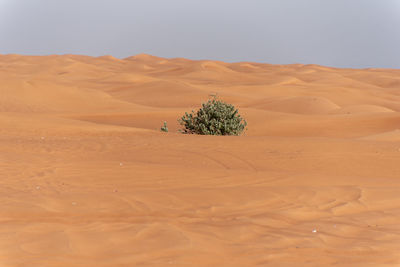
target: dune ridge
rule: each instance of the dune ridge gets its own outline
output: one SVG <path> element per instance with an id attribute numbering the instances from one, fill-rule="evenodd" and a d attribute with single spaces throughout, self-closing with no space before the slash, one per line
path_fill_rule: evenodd
<path id="1" fill-rule="evenodd" d="M 400 163 L 400 69 L 342 69 L 303 64 L 277 65 L 247 62 L 229 63 L 208 60 L 170 59 L 141 54 L 123 59 L 106 56 L 62 55 L 40 56 L 0 55 L 0 204 L 0 266 L 281 266 L 398 266 L 400 262 Z M 217 94 L 223 100 L 234 104 L 248 123 L 248 131 L 242 137 L 224 137 L 181 135 L 177 120 L 185 112 L 199 107 L 212 94 Z M 167 120 L 170 133 L 161 133 L 159 127 Z"/>

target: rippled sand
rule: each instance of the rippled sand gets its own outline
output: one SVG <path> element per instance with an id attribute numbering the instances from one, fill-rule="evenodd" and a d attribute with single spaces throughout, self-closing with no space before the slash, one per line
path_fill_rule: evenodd
<path id="1" fill-rule="evenodd" d="M 167 59 L 141 55 L 120 60 L 109 56 L 95 58 L 72 55 L 38 57 L 0 54 L 0 266 L 66 266 L 368 266 L 400 266 L 400 70 L 380 69 L 338 69 L 312 65 L 273 65 L 243 62 L 232 64 L 214 61 L 192 61 L 185 59 Z M 248 131 L 242 137 L 215 137 L 178 134 L 177 118 L 197 107 L 214 93 L 237 107 L 248 122 Z M 163 121 L 168 121 L 169 133 L 160 132 Z"/>

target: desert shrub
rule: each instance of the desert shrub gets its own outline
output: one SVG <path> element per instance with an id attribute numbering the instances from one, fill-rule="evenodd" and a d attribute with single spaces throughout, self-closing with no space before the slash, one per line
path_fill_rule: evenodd
<path id="1" fill-rule="evenodd" d="M 161 126 L 160 130 L 163 132 L 168 132 L 168 128 L 167 123 L 165 120 L 163 126 Z"/>
<path id="2" fill-rule="evenodd" d="M 240 135 L 245 130 L 247 123 L 239 114 L 237 109 L 232 105 L 224 102 L 218 99 L 217 96 L 213 96 L 213 98 L 202 104 L 202 107 L 197 112 L 193 111 L 190 114 L 186 112 L 184 116 L 177 121 L 184 127 L 180 132 L 187 134 L 212 135 Z"/>

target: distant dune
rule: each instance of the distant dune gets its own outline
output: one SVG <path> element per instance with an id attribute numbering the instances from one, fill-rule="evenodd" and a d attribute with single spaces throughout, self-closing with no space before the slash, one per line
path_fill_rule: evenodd
<path id="1" fill-rule="evenodd" d="M 195 61 L 181 58 L 168 59 L 142 54 L 121 60 L 110 56 L 94 57 L 74 55 L 32 56 L 0 55 L 0 221 L 0 266 L 283 266 L 400 266 L 400 69 L 342 69 L 313 65 L 274 65 L 248 62 L 230 63 L 206 60 Z M 187 111 L 198 108 L 212 94 L 218 94 L 220 98 L 235 105 L 248 123 L 248 131 L 241 137 L 196 136 L 180 134 L 177 119 Z M 169 133 L 159 132 L 163 121 L 168 121 Z"/>

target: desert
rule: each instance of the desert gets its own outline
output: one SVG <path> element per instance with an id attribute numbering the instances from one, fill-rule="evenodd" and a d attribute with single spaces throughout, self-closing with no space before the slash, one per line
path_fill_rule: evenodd
<path id="1" fill-rule="evenodd" d="M 400 266 L 400 70 L 379 68 L 349 69 L 300 64 L 278 65 L 248 62 L 228 63 L 220 61 L 165 58 L 142 54 L 122 59 L 109 56 L 60 55 L 38 56 L 7 54 L 0 57 L 0 267 L 39 266 L 64 267 L 77 266 L 394 266 Z M 242 136 L 206 136 L 182 134 L 177 120 L 186 112 L 197 108 L 214 93 L 225 101 L 234 104 L 248 123 L 247 130 Z M 160 132 L 163 121 L 168 121 L 169 133 Z"/>

